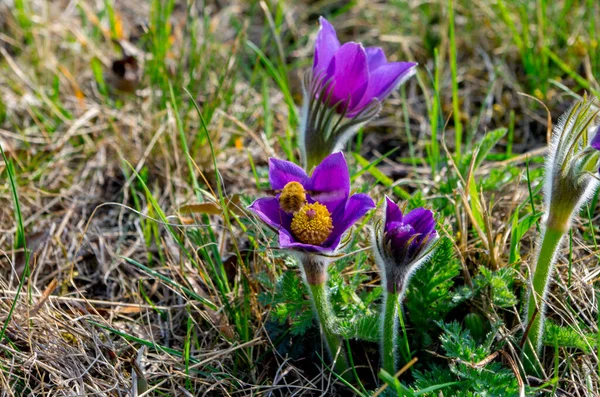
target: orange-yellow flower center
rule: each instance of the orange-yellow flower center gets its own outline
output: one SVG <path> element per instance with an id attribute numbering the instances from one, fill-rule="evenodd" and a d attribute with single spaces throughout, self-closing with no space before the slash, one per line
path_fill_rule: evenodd
<path id="1" fill-rule="evenodd" d="M 316 202 L 311 204 L 305 204 L 293 217 L 291 224 L 291 231 L 298 241 L 306 244 L 319 245 L 324 243 L 331 234 L 333 227 L 331 215 L 327 208 L 321 204 Z"/>
<path id="2" fill-rule="evenodd" d="M 303 207 L 306 202 L 306 193 L 303 186 L 298 182 L 293 181 L 286 184 L 283 189 L 280 195 L 279 200 L 280 206 L 283 211 L 287 213 L 294 213 L 298 211 Z"/>

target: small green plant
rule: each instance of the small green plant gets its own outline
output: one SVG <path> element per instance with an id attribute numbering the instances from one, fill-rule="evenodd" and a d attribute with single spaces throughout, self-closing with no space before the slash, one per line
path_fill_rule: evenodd
<path id="1" fill-rule="evenodd" d="M 376 225 L 372 241 L 374 255 L 381 271 L 382 287 L 384 296 L 383 300 L 381 332 L 381 343 L 382 366 L 388 373 L 393 374 L 397 372 L 398 307 L 404 296 L 410 277 L 419 267 L 428 260 L 435 247 L 435 243 L 438 237 L 432 212 L 423 208 L 417 208 L 404 214 L 402 210 L 392 201 L 386 197 L 385 204 L 385 217 Z"/>
<path id="2" fill-rule="evenodd" d="M 546 178 L 544 186 L 544 197 L 547 212 L 544 217 L 540 244 L 535 264 L 533 268 L 526 315 L 526 325 L 527 341 L 524 347 L 523 356 L 528 373 L 540 373 L 539 355 L 543 336 L 545 303 L 549 284 L 554 268 L 558 251 L 571 225 L 572 220 L 579 210 L 594 194 L 600 184 L 600 180 L 597 175 L 600 159 L 600 129 L 594 129 L 594 136 L 590 139 L 589 132 L 593 127 L 598 114 L 595 100 L 585 100 L 576 103 L 562 118 L 554 130 L 549 154 L 546 161 Z"/>
<path id="3" fill-rule="evenodd" d="M 489 360 L 493 353 L 492 347 L 498 326 L 494 327 L 487 335 L 483 343 L 479 343 L 468 330 L 463 329 L 458 322 L 439 323 L 442 332 L 440 339 L 446 357 L 450 360 L 449 371 L 440 366 L 435 366 L 428 372 L 415 371 L 415 390 L 426 390 L 441 384 L 449 384 L 442 389 L 444 396 L 478 396 L 482 395 L 505 396 L 520 396 L 520 390 L 514 373 L 497 362 Z M 437 392 L 422 394 L 428 396 L 438 396 Z"/>

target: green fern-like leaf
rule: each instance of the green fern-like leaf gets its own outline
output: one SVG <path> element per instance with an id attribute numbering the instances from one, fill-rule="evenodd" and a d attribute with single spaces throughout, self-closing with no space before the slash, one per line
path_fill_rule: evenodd
<path id="1" fill-rule="evenodd" d="M 443 395 L 462 396 L 514 396 L 520 394 L 514 373 L 497 361 L 491 361 L 481 365 L 492 353 L 491 348 L 494 337 L 498 330 L 500 324 L 496 324 L 488 335 L 486 342 L 480 345 L 473 339 L 468 330 L 463 329 L 457 321 L 446 324 L 440 322 L 439 325 L 443 332 L 440 338 L 446 356 L 454 359 L 449 362 L 449 372 L 460 382 L 460 388 Z M 433 374 L 419 374 L 416 385 L 421 387 L 433 382 L 439 383 L 454 378 L 442 369 L 438 367 Z"/>
<path id="2" fill-rule="evenodd" d="M 455 321 L 447 324 L 440 323 L 443 333 L 440 338 L 443 347 L 446 352 L 447 356 L 459 359 L 466 362 L 475 363 L 480 361 L 487 357 L 489 353 L 484 346 L 477 346 L 475 341 L 471 336 L 469 330 L 463 330 L 459 322 Z"/>
<path id="3" fill-rule="evenodd" d="M 286 271 L 282 276 L 278 284 L 277 288 L 280 295 L 283 300 L 290 302 L 299 302 L 304 300 L 304 295 L 306 291 L 304 284 L 299 276 L 296 271 Z"/>
<path id="4" fill-rule="evenodd" d="M 366 315 L 354 321 L 339 321 L 339 332 L 344 338 L 351 339 L 353 338 L 366 341 L 375 342 L 379 341 L 380 320 L 378 314 L 373 314 L 369 315 Z"/>
<path id="5" fill-rule="evenodd" d="M 424 336 L 430 330 L 435 327 L 434 321 L 442 319 L 456 304 L 453 300 L 453 293 L 454 279 L 460 272 L 460 264 L 454 255 L 452 242 L 447 238 L 443 238 L 440 243 L 432 258 L 419 269 L 411 279 L 408 288 L 404 305 L 407 311 L 407 317 L 414 326 L 416 330 Z"/>
<path id="6" fill-rule="evenodd" d="M 512 286 L 515 278 L 516 269 L 508 267 L 500 269 L 497 271 L 493 272 L 485 267 L 481 266 L 480 268 L 480 274 L 482 278 L 476 280 L 480 287 L 487 285 L 491 286 L 493 303 L 497 306 L 503 308 L 511 307 L 517 303 L 517 299 L 512 290 L 513 290 Z"/>
<path id="7" fill-rule="evenodd" d="M 594 349 L 597 343 L 597 334 L 585 334 L 571 327 L 566 327 L 560 326 L 550 321 L 546 321 L 544 328 L 543 344 L 550 346 L 554 346 L 558 345 L 560 347 L 574 348 L 578 349 L 586 353 L 590 353 L 592 349 Z"/>
<path id="8" fill-rule="evenodd" d="M 299 313 L 294 317 L 292 318 L 291 329 L 290 331 L 292 335 L 298 336 L 299 335 L 303 335 L 307 332 L 309 328 L 313 326 L 313 319 L 314 317 L 312 311 L 306 310 Z"/>
<path id="9" fill-rule="evenodd" d="M 271 311 L 271 319 L 282 325 L 288 322 L 290 326 L 290 331 L 292 335 L 297 336 L 305 334 L 310 327 L 313 326 L 313 313 L 310 301 L 306 299 L 307 293 L 306 288 L 299 275 L 293 269 L 284 273 L 278 281 L 274 293 L 270 299 L 270 304 L 274 307 Z M 269 297 L 263 294 L 262 300 L 266 302 Z"/>

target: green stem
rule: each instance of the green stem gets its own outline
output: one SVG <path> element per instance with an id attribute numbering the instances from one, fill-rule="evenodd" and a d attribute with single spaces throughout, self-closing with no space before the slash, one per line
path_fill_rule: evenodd
<path id="1" fill-rule="evenodd" d="M 309 284 L 312 299 L 322 334 L 329 352 L 335 361 L 335 369 L 337 373 L 342 374 L 348 369 L 348 363 L 342 343 L 341 337 L 335 333 L 336 325 L 336 319 L 328 299 L 326 288 L 326 281 L 318 284 Z M 347 371 L 346 374 L 351 375 Z"/>
<path id="2" fill-rule="evenodd" d="M 316 142 L 311 143 L 306 143 L 306 158 L 305 171 L 310 174 L 311 171 L 318 165 L 328 156 L 332 153 L 333 149 L 332 145 L 327 142 Z"/>
<path id="3" fill-rule="evenodd" d="M 537 358 L 541 350 L 542 339 L 544 320 L 545 301 L 547 293 L 547 288 L 558 250 L 566 231 L 562 229 L 553 227 L 547 227 L 544 231 L 542 242 L 533 278 L 532 285 L 529 295 L 527 315 L 527 329 L 529 329 L 523 352 L 525 368 L 527 373 L 534 375 L 540 375 L 541 371 L 540 361 Z"/>
<path id="4" fill-rule="evenodd" d="M 393 376 L 396 372 L 397 354 L 397 329 L 399 293 L 384 292 L 384 309 L 382 313 L 381 347 L 382 349 L 382 365 L 383 369 Z"/>

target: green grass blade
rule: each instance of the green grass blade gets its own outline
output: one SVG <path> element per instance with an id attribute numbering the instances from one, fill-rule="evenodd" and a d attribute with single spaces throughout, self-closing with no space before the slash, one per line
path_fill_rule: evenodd
<path id="1" fill-rule="evenodd" d="M 130 258 L 125 257 L 121 257 L 122 259 L 135 266 L 152 276 L 157 278 L 169 285 L 176 288 L 180 290 L 190 297 L 195 299 L 203 304 L 209 308 L 213 310 L 217 310 L 218 308 L 214 303 L 183 286 L 169 278 L 153 270 Z"/>
<path id="2" fill-rule="evenodd" d="M 376 168 L 366 159 L 359 154 L 353 153 L 354 157 L 361 166 L 365 167 L 372 176 L 376 178 L 378 182 L 389 188 L 399 197 L 405 200 L 409 200 L 412 196 L 408 192 L 396 185 L 394 185 L 394 181 Z"/>
<path id="3" fill-rule="evenodd" d="M 12 162 L 7 157 L 1 145 L 0 146 L 0 153 L 1 153 L 5 163 L 12 195 L 17 229 L 15 237 L 15 248 L 19 248 L 24 250 L 25 260 L 25 265 L 17 290 L 6 319 L 0 333 L 0 342 L 2 342 L 7 328 L 10 322 L 21 293 L 26 278 L 29 274 L 30 258 L 30 253 L 26 245 L 26 241 L 23 221 L 17 187 L 16 176 Z"/>

